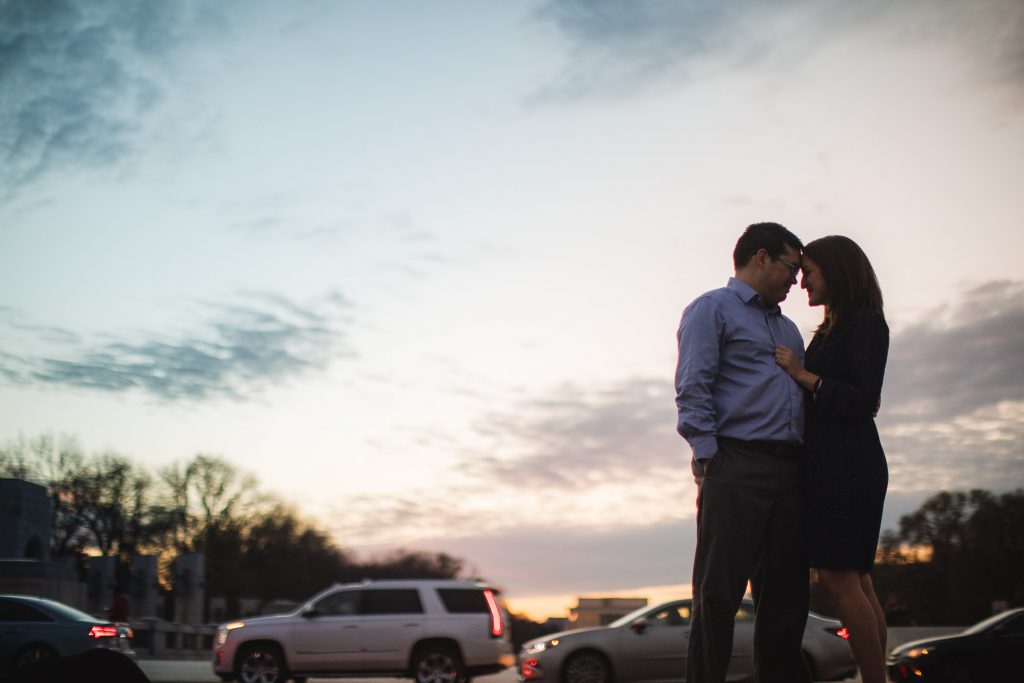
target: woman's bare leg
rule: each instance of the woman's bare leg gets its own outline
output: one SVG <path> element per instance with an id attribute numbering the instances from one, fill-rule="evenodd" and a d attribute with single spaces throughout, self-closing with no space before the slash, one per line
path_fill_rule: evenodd
<path id="1" fill-rule="evenodd" d="M 818 575 L 840 620 L 849 631 L 849 642 L 863 683 L 885 683 L 884 658 L 884 651 L 877 617 L 871 602 L 862 588 L 860 576 L 853 570 L 832 570 L 818 569 Z"/>
<path id="2" fill-rule="evenodd" d="M 873 583 L 869 574 L 861 574 L 859 578 L 862 590 L 868 599 L 875 614 L 878 629 L 877 631 L 884 656 L 887 651 L 887 626 L 884 613 L 873 587 Z"/>

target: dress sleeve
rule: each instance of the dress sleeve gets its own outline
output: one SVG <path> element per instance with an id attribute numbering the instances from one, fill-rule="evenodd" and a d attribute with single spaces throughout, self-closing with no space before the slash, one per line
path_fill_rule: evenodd
<path id="1" fill-rule="evenodd" d="M 717 306 L 709 297 L 702 297 L 693 302 L 683 314 L 678 336 L 679 355 L 675 379 L 678 419 L 677 430 L 690 444 L 696 457 L 702 459 L 713 457 L 717 451 L 716 418 L 712 390 L 718 371 L 721 338 L 724 324 Z"/>
<path id="2" fill-rule="evenodd" d="M 819 410 L 847 417 L 870 417 L 874 415 L 879 404 L 889 345 L 889 330 L 881 313 L 870 311 L 862 311 L 855 314 L 848 323 L 851 327 L 845 332 L 844 351 L 848 356 L 848 376 L 843 378 L 824 376 L 815 400 Z"/>

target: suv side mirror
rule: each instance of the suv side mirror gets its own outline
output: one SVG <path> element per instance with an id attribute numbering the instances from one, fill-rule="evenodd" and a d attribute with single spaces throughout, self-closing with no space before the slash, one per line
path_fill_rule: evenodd
<path id="1" fill-rule="evenodd" d="M 638 634 L 642 634 L 646 630 L 648 626 L 648 620 L 644 617 L 639 617 L 630 623 L 630 629 Z"/>

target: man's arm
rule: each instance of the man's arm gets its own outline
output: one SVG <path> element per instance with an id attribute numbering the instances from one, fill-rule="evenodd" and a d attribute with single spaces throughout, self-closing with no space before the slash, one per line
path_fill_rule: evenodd
<path id="1" fill-rule="evenodd" d="M 704 295 L 696 300 L 684 311 L 678 334 L 679 354 L 675 380 L 678 415 L 677 430 L 690 444 L 697 459 L 703 460 L 713 457 L 717 451 L 717 426 L 712 391 L 718 372 L 721 340 L 724 327 L 724 320 L 715 301 Z"/>

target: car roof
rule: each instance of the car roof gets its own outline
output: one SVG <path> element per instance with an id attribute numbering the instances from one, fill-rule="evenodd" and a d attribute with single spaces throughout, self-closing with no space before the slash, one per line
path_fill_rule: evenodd
<path id="1" fill-rule="evenodd" d="M 54 605 L 58 605 L 63 604 L 53 600 L 35 595 L 15 594 L 0 594 L 0 598 L 26 603 L 30 603 L 46 607 Z"/>
<path id="2" fill-rule="evenodd" d="M 394 587 L 440 587 L 490 589 L 499 590 L 493 586 L 477 580 L 451 579 L 366 579 L 360 582 L 340 583 L 333 584 L 331 588 L 340 587 L 366 587 L 371 586 Z"/>
<path id="3" fill-rule="evenodd" d="M 57 616 L 61 618 L 82 621 L 106 621 L 92 616 L 85 612 L 63 603 L 52 599 L 32 595 L 16 594 L 0 594 L 0 599 L 7 599 L 36 606 L 52 617 Z"/>

